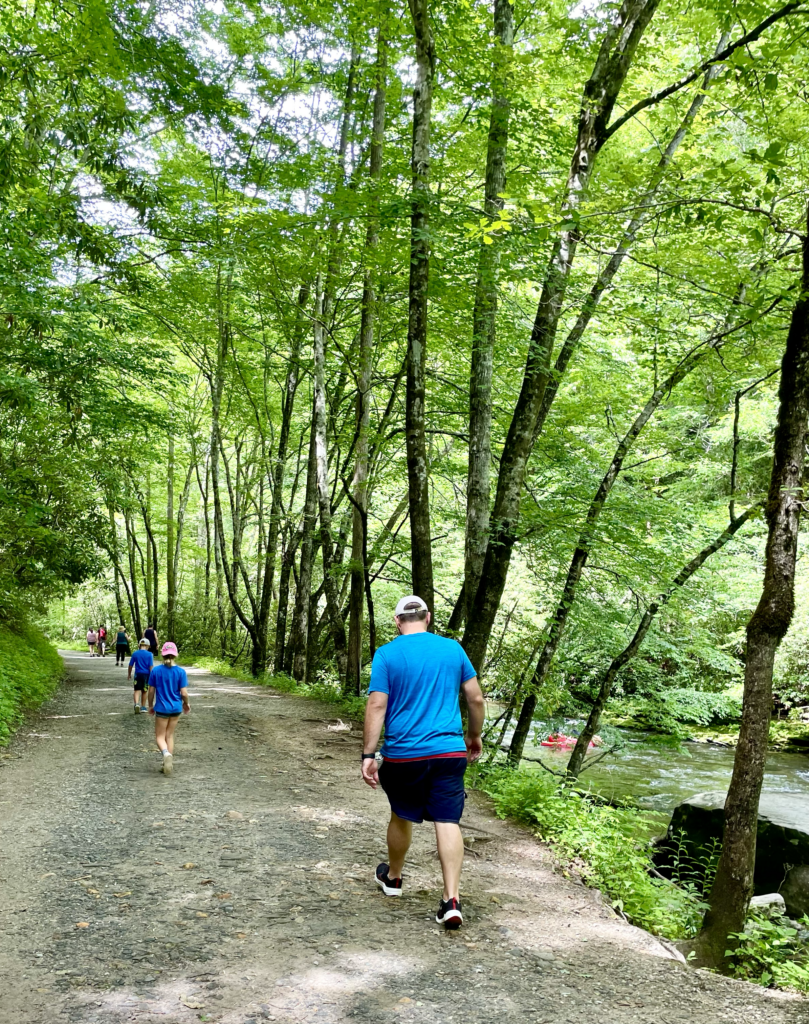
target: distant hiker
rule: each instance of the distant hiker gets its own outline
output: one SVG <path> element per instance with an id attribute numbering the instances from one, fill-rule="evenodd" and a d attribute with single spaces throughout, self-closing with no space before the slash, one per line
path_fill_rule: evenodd
<path id="1" fill-rule="evenodd" d="M 139 641 L 139 648 L 132 655 L 129 662 L 127 678 L 131 681 L 133 668 L 135 673 L 134 691 L 133 692 L 135 713 L 148 713 L 147 694 L 149 683 L 149 677 L 154 664 L 153 657 L 148 648 L 150 644 L 145 637 Z"/>
<path id="2" fill-rule="evenodd" d="M 163 664 L 153 668 L 149 677 L 149 689 L 148 693 L 149 713 L 156 715 L 155 728 L 155 739 L 163 757 L 162 772 L 166 775 L 171 775 L 173 767 L 174 737 L 180 713 L 190 713 L 190 708 L 187 690 L 187 677 L 184 669 L 174 663 L 178 653 L 175 643 L 167 642 L 162 647 Z"/>
<path id="3" fill-rule="evenodd" d="M 106 657 L 106 629 L 102 624 L 97 631 L 97 643 L 99 655 L 102 657 Z"/>
<path id="4" fill-rule="evenodd" d="M 89 652 L 91 657 L 95 657 L 95 649 L 97 641 L 97 633 L 91 627 L 86 634 L 86 641 L 89 647 Z"/>
<path id="5" fill-rule="evenodd" d="M 459 927 L 463 920 L 459 888 L 464 849 L 459 823 L 465 802 L 464 775 L 468 762 L 479 759 L 482 749 L 481 735 L 484 718 L 484 701 L 475 671 L 459 642 L 427 632 L 431 615 L 423 599 L 410 595 L 399 600 L 393 616 L 400 636 L 379 649 L 374 656 L 365 716 L 362 779 L 374 789 L 379 781 L 390 802 L 391 816 L 387 831 L 388 861 L 377 866 L 375 880 L 387 896 L 402 895 L 402 867 L 412 839 L 412 822 L 433 821 L 445 888 L 435 920 L 451 930 Z M 459 690 L 463 689 L 469 709 L 469 730 L 464 738 L 459 703 Z M 384 723 L 383 764 L 378 768 L 375 752 Z"/>
<path id="6" fill-rule="evenodd" d="M 148 626 L 144 633 L 144 637 L 148 642 L 150 651 L 155 658 L 158 654 L 158 638 L 156 633 L 155 624 L 153 623 Z"/>
<path id="7" fill-rule="evenodd" d="M 118 629 L 116 636 L 116 666 L 120 665 L 123 666 L 129 651 L 129 638 L 125 627 L 122 623 Z"/>

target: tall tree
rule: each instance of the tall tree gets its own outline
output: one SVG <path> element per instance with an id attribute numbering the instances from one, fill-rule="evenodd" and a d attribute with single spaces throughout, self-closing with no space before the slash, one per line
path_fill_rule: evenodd
<path id="1" fill-rule="evenodd" d="M 413 119 L 411 163 L 412 177 L 408 338 L 406 397 L 406 433 L 411 541 L 411 572 L 413 592 L 422 598 L 434 614 L 434 589 L 428 464 L 426 438 L 426 383 L 430 249 L 430 137 L 435 65 L 435 50 L 429 15 L 429 0 L 409 0 L 416 45 L 416 81 L 413 94 Z"/>
<path id="2" fill-rule="evenodd" d="M 534 441 L 536 426 L 549 377 L 554 341 L 580 236 L 580 209 L 590 183 L 598 156 L 606 141 L 609 122 L 638 45 L 660 0 L 624 0 L 617 17 L 606 27 L 592 73 L 586 83 L 579 112 L 578 128 L 565 190 L 560 229 L 554 241 L 531 334 L 521 390 L 512 418 L 502 453 L 492 516 L 494 526 L 489 537 L 481 573 L 481 582 L 473 598 L 462 643 L 471 661 L 480 671 L 505 584 L 514 543 L 525 472 Z"/>
<path id="3" fill-rule="evenodd" d="M 327 443 L 326 380 L 324 326 L 322 321 L 323 313 L 323 296 L 319 277 L 316 286 L 316 306 L 313 326 L 314 344 L 314 434 L 315 441 L 317 493 L 320 519 L 321 550 L 323 563 L 323 586 L 326 598 L 328 619 L 330 624 L 340 680 L 345 681 L 347 647 L 344 622 L 340 607 L 337 580 L 334 572 L 336 565 L 332 533 L 331 492 L 329 482 L 329 463 Z"/>
<path id="4" fill-rule="evenodd" d="M 465 567 L 462 591 L 449 625 L 451 629 L 459 628 L 466 611 L 466 594 L 472 599 L 478 590 L 488 540 L 490 493 L 492 399 L 492 380 L 498 298 L 497 270 L 499 261 L 499 248 L 489 233 L 484 232 L 479 249 L 473 314 L 469 412 L 469 445 L 465 547 Z M 484 214 L 494 223 L 505 206 L 506 162 L 511 104 L 509 92 L 509 78 L 514 38 L 513 7 L 509 0 L 494 0 L 494 46 L 491 108 L 488 137 L 484 195 Z"/>
<path id="5" fill-rule="evenodd" d="M 314 403 L 312 405 L 312 415 L 308 453 L 306 482 L 303 512 L 300 564 L 297 582 L 296 597 L 287 655 L 293 678 L 299 681 L 306 681 L 307 653 L 311 625 L 310 612 L 310 602 L 314 552 L 314 538 L 317 521 L 318 498 L 317 487 L 317 462 Z"/>
<path id="6" fill-rule="evenodd" d="M 363 642 L 363 606 L 365 601 L 366 583 L 370 404 L 375 331 L 377 319 L 377 270 L 375 265 L 378 255 L 380 222 L 379 209 L 379 189 L 382 167 L 386 111 L 387 42 L 385 36 L 385 22 L 382 18 L 377 33 L 376 79 L 373 108 L 369 170 L 368 222 L 366 232 L 356 409 L 356 456 L 352 486 L 353 496 L 350 599 L 349 604 L 349 632 L 346 675 L 346 692 L 359 695 Z"/>
<path id="7" fill-rule="evenodd" d="M 703 91 L 715 76 L 712 68 L 759 38 L 766 30 L 795 11 L 797 0 L 793 0 L 723 47 L 724 34 L 713 56 L 675 82 L 639 100 L 610 124 L 612 113 L 631 66 L 638 45 L 656 9 L 658 0 L 624 0 L 616 20 L 605 31 L 593 71 L 585 87 L 579 115 L 578 131 L 564 195 L 560 229 L 554 239 L 531 336 L 521 391 L 513 413 L 501 460 L 492 515 L 494 526 L 488 542 L 481 582 L 471 607 L 467 597 L 468 619 L 462 643 L 474 664 L 482 665 L 507 578 L 511 555 L 517 536 L 516 528 L 527 462 L 571 356 L 607 285 L 612 281 L 648 212 L 649 195 L 642 201 L 626 227 L 623 238 L 585 300 L 581 312 L 560 351 L 552 374 L 551 358 L 573 264 L 582 235 L 581 208 L 588 194 L 597 158 L 607 142 L 639 112 L 657 104 L 704 76 Z M 649 192 L 653 194 L 702 101 L 696 96 L 683 123 L 662 155 Z"/>
<path id="8" fill-rule="evenodd" d="M 768 527 L 762 595 L 747 627 L 742 719 L 729 791 L 726 799 L 722 849 L 709 899 L 709 908 L 695 946 L 698 962 L 718 969 L 727 964 L 724 951 L 735 944 L 729 937 L 742 931 L 753 887 L 759 802 L 766 760 L 772 704 L 772 683 L 775 654 L 793 618 L 795 570 L 803 494 L 805 450 L 809 428 L 809 232 L 803 237 L 801 294 L 793 311 L 781 367 L 778 416 L 773 443 L 773 464 L 765 510 Z"/>

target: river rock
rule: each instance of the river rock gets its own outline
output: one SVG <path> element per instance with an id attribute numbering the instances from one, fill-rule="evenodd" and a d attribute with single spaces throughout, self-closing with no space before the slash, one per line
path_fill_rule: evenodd
<path id="1" fill-rule="evenodd" d="M 771 893 L 752 897 L 750 903 L 750 908 L 765 911 L 771 914 L 782 914 L 786 913 L 786 902 L 782 893 Z"/>
<path id="2" fill-rule="evenodd" d="M 789 870 L 781 887 L 781 893 L 792 915 L 798 918 L 809 913 L 809 864 L 799 864 Z"/>
<path id="3" fill-rule="evenodd" d="M 809 909 L 809 799 L 793 794 L 765 794 L 760 797 L 754 888 L 755 895 L 781 892 L 790 915 L 799 916 Z M 704 865 L 721 843 L 726 792 L 712 791 L 695 795 L 681 803 L 675 810 L 665 838 L 656 847 L 653 860 L 663 873 L 672 874 L 676 858 L 692 867 Z"/>

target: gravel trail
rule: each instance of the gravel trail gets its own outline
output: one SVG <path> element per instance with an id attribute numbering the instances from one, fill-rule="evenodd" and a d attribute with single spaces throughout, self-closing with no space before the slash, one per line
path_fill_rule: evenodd
<path id="1" fill-rule="evenodd" d="M 651 936 L 620 921 L 596 893 L 563 876 L 548 850 L 521 828 L 496 820 L 483 797 L 472 793 L 463 822 L 470 844 L 462 887 L 466 925 L 458 933 L 444 933 L 433 920 L 441 885 L 429 826 L 418 828 L 401 899 L 385 898 L 372 883 L 373 868 L 384 857 L 385 797 L 359 782 L 360 734 L 343 729 L 327 706 L 189 669 L 192 713 L 180 722 L 173 777 L 160 775 L 151 716 L 134 716 L 124 670 L 105 660 L 65 651 L 67 682 L 0 757 L 0 1024 L 37 1024 L 142 1022 L 248 1024 L 270 1021 L 372 1024 L 586 1024 L 808 1024 L 809 1002 L 685 968 Z"/>

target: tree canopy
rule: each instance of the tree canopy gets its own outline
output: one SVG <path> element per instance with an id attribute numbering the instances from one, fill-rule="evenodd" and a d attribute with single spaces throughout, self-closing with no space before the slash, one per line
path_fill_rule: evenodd
<path id="1" fill-rule="evenodd" d="M 724 691 L 743 676 L 745 625 L 757 600 L 766 530 L 758 511 L 769 481 L 779 362 L 799 283 L 807 188 L 806 7 L 749 2 L 694 5 L 641 0 L 573 6 L 414 0 L 402 11 L 381 3 L 277 2 L 19 3 L 0 11 L 0 272 L 5 356 L 0 375 L 0 599 L 6 613 L 90 580 L 111 596 L 108 608 L 140 633 L 148 618 L 183 645 L 311 680 L 321 673 L 358 693 L 375 647 L 392 636 L 391 608 L 414 585 L 432 598 L 436 628 L 462 639 L 490 694 L 512 704 L 526 726 L 538 711 L 586 710 L 652 604 L 656 610 L 637 650 L 616 671 L 612 693 L 653 697 L 667 690 Z M 803 644 L 789 637 L 782 689 L 799 700 L 805 676 Z M 680 584 L 677 575 L 733 524 L 735 529 Z"/>

